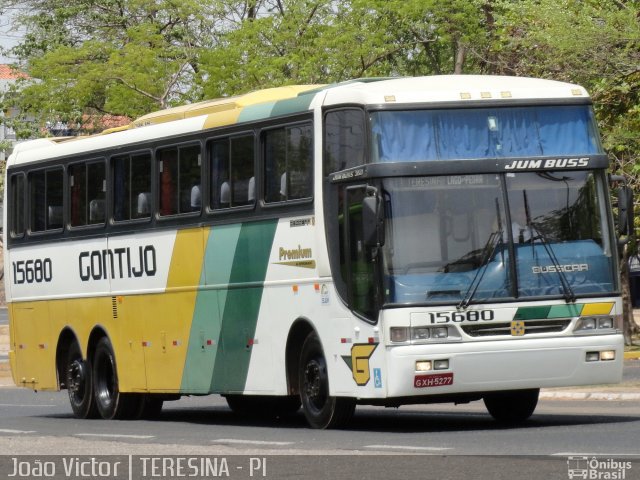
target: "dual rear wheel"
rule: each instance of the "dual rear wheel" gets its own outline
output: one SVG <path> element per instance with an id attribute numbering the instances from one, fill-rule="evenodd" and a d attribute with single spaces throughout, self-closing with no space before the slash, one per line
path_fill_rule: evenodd
<path id="1" fill-rule="evenodd" d="M 115 357 L 110 340 L 106 337 L 102 337 L 97 344 L 91 361 L 83 359 L 78 345 L 74 342 L 69 349 L 66 376 L 66 381 L 70 402 L 74 415 L 79 418 L 129 419 L 148 418 L 159 415 L 164 401 L 157 396 L 133 393 L 123 393 L 119 391 L 119 387 Z"/>

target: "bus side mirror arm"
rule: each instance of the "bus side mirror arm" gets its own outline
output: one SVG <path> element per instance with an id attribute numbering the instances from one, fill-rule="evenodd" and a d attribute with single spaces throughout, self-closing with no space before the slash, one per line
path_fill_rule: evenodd
<path id="1" fill-rule="evenodd" d="M 385 242 L 384 210 L 382 201 L 375 188 L 368 186 L 367 191 L 368 195 L 363 200 L 362 204 L 363 240 L 365 246 L 374 248 L 381 247 Z"/>

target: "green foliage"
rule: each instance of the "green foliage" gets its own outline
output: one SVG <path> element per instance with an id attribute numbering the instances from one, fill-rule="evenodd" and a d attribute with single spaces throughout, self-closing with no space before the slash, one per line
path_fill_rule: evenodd
<path id="1" fill-rule="evenodd" d="M 286 84 L 327 83 L 368 76 L 419 75 L 458 73 L 489 73 L 546 77 L 583 84 L 592 94 L 605 146 L 612 158 L 612 169 L 625 173 L 638 192 L 640 132 L 640 3 L 636 0 L 173 0 L 26 0 L 0 0 L 0 8 L 23 5 L 18 23 L 28 33 L 13 52 L 30 77 L 4 96 L 4 104 L 21 110 L 23 117 L 11 119 L 20 136 L 34 133 L 23 128 L 35 117 L 41 125 L 48 121 L 78 122 L 85 113 L 105 113 L 135 117 L 164 107 Z"/>

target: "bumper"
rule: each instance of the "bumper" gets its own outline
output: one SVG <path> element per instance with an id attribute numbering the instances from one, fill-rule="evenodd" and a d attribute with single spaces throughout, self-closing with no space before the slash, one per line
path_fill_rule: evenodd
<path id="1" fill-rule="evenodd" d="M 601 336 L 565 337 L 550 339 L 512 340 L 432 345 L 420 345 L 387 347 L 387 397 L 401 397 L 538 388 L 619 383 L 622 378 L 624 347 L 622 334 Z M 415 361 L 449 359 L 449 369 L 429 372 L 415 372 Z M 586 352 L 615 350 L 615 360 L 586 362 Z M 452 379 L 445 381 L 423 381 L 433 374 L 435 378 L 443 375 Z M 416 377 L 421 377 L 421 381 L 416 381 Z"/>

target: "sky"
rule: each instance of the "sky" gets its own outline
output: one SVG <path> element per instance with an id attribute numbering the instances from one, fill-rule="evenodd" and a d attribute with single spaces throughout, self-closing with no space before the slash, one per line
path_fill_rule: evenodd
<path id="1" fill-rule="evenodd" d="M 3 49 L 12 47 L 18 42 L 21 37 L 19 32 L 12 31 L 12 16 L 13 8 L 5 11 L 0 11 L 0 47 Z M 7 57 L 0 51 L 0 63 L 11 63 L 15 60 L 9 57 Z"/>

